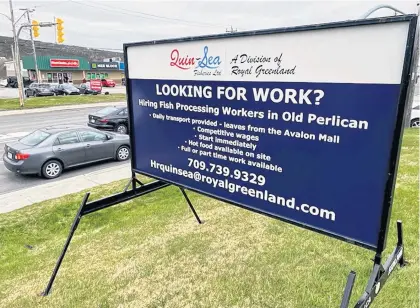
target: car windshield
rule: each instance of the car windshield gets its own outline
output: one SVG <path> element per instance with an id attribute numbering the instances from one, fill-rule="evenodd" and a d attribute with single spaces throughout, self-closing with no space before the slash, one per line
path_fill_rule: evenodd
<path id="1" fill-rule="evenodd" d="M 107 107 L 103 109 L 102 109 L 97 112 L 97 114 L 102 115 L 106 115 L 116 111 L 117 109 L 118 111 L 118 108 L 112 107 Z"/>
<path id="2" fill-rule="evenodd" d="M 40 130 L 37 130 L 26 136 L 20 139 L 19 142 L 26 145 L 30 146 L 34 146 L 37 145 L 47 139 L 50 135 L 50 134 Z"/>

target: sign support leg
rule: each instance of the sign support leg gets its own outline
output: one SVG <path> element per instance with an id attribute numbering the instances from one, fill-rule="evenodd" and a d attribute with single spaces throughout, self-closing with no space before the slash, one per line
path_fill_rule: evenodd
<path id="1" fill-rule="evenodd" d="M 341 308 L 348 308 L 350 299 L 352 292 L 356 276 L 356 273 L 353 271 L 351 271 L 348 277 L 342 300 L 340 307 Z"/>
<path id="2" fill-rule="evenodd" d="M 357 308 L 362 308 L 369 307 L 385 284 L 397 264 L 401 267 L 405 266 L 407 263 L 404 258 L 403 231 L 401 221 L 397 221 L 397 233 L 398 239 L 396 247 L 390 256 L 389 256 L 384 265 L 381 264 L 381 253 L 376 253 L 374 260 L 374 266 L 366 288 L 363 294 L 354 307 Z M 348 308 L 352 291 L 355 282 L 356 272 L 351 271 L 348 277 L 340 308 Z"/>
<path id="3" fill-rule="evenodd" d="M 140 185 L 140 186 L 144 186 L 144 185 L 141 181 L 136 178 L 136 175 L 133 171 L 130 179 L 124 188 L 123 192 L 127 192 L 127 191 L 131 184 L 133 191 L 137 190 L 136 189 L 136 183 Z"/>
<path id="4" fill-rule="evenodd" d="M 50 293 L 52 286 L 65 255 L 70 243 L 73 236 L 77 228 L 81 218 L 83 209 L 87 202 L 90 194 L 89 192 L 85 194 L 85 195 L 77 213 L 75 217 L 68 236 L 60 256 L 59 257 L 50 279 L 47 286 L 45 290 L 41 295 L 46 297 Z"/>
<path id="5" fill-rule="evenodd" d="M 202 224 L 202 222 L 196 212 L 191 202 L 184 189 L 185 188 L 179 187 L 190 208 L 194 215 L 196 219 L 199 224 Z"/>

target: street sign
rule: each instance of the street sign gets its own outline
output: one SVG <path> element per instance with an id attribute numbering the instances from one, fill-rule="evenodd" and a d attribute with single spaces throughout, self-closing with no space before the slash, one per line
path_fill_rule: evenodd
<path id="1" fill-rule="evenodd" d="M 125 44 L 125 54 L 132 151 L 132 168 L 137 172 L 226 201 L 238 206 L 261 213 L 377 251 L 383 251 L 387 231 L 400 144 L 400 138 L 406 93 L 405 80 L 411 59 L 407 55 L 410 34 L 416 25 L 409 17 L 344 22 L 306 27 L 249 32 L 237 34 Z"/>

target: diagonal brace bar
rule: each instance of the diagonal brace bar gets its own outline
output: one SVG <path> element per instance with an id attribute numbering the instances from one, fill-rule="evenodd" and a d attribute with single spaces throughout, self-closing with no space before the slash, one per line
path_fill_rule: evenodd
<path id="1" fill-rule="evenodd" d="M 144 184 L 138 179 L 137 178 L 135 173 L 133 171 L 130 179 L 127 183 L 123 190 L 123 192 L 127 192 L 131 184 L 133 192 L 135 192 L 136 188 L 136 183 L 140 185 L 140 186 L 144 186 Z"/>
<path id="2" fill-rule="evenodd" d="M 60 255 L 47 286 L 45 290 L 45 291 L 40 295 L 45 296 L 49 295 L 54 281 L 65 255 L 70 243 L 73 236 L 79 224 L 82 214 L 83 209 L 87 202 L 90 195 L 89 191 L 85 195 L 77 213 L 75 217 L 68 236 L 62 251 L 61 255 Z"/>
<path id="3" fill-rule="evenodd" d="M 202 224 L 202 222 L 196 212 L 191 202 L 184 189 L 185 188 L 179 187 L 190 208 L 194 215 L 196 219 L 199 224 Z"/>
<path id="4" fill-rule="evenodd" d="M 348 277 L 342 300 L 340 307 L 341 308 L 348 308 L 351 296 L 355 281 L 356 277 L 356 273 L 353 271 L 351 271 Z"/>

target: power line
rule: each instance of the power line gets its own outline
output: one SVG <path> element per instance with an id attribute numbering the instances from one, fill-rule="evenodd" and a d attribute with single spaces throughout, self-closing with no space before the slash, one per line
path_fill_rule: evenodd
<path id="1" fill-rule="evenodd" d="M 215 27 L 219 28 L 224 27 L 227 25 L 222 25 L 206 23 L 187 20 L 156 15 L 146 13 L 138 11 L 129 10 L 122 8 L 113 7 L 108 5 L 104 7 L 80 2 L 73 0 L 66 0 L 72 3 L 92 8 L 99 9 L 110 12 L 115 13 L 121 14 L 129 16 L 133 16 L 156 21 L 169 22 L 180 22 L 197 26 L 204 27 Z M 117 10 L 124 10 L 122 11 L 115 11 Z"/>
<path id="2" fill-rule="evenodd" d="M 224 27 L 227 25 L 209 23 L 205 22 L 200 22 L 182 19 L 169 17 L 159 15 L 149 14 L 151 13 L 146 13 L 139 11 L 130 10 L 116 7 L 108 5 L 107 6 L 114 9 L 117 9 L 130 12 L 134 12 L 143 15 L 158 18 L 173 21 L 171 20 L 176 21 L 183 22 L 192 23 L 215 27 Z"/>

